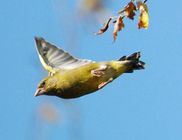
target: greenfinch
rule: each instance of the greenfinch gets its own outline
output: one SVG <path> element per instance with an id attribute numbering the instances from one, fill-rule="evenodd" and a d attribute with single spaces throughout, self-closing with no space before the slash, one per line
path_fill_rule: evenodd
<path id="1" fill-rule="evenodd" d="M 46 41 L 42 38 L 35 37 L 36 46 L 39 57 L 41 62 L 43 66 L 50 74 L 40 82 L 35 93 L 35 96 L 44 95 L 56 96 L 61 98 L 68 99 L 80 97 L 96 91 L 102 88 L 124 73 L 131 73 L 135 70 L 145 69 L 144 68 L 145 63 L 139 60 L 140 56 L 140 52 L 133 53 L 133 54 L 128 56 L 124 56 L 117 60 L 109 61 L 97 62 L 85 59 L 79 59 L 74 57 L 68 53 L 52 44 Z"/>

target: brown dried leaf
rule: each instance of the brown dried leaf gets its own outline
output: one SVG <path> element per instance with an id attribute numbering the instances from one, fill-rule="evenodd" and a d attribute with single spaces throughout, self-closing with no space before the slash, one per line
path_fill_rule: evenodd
<path id="1" fill-rule="evenodd" d="M 112 19 L 111 16 L 106 23 L 104 25 L 96 34 L 97 35 L 103 34 L 106 30 L 107 32 L 107 30 L 109 26 L 109 24 Z"/>
<path id="2" fill-rule="evenodd" d="M 140 10 L 140 14 L 139 19 L 138 26 L 139 30 L 141 28 L 147 29 L 149 24 L 149 21 L 148 8 L 146 4 L 140 1 L 138 1 L 137 4 L 138 9 Z"/>
<path id="3" fill-rule="evenodd" d="M 118 14 L 120 14 L 124 12 L 126 14 L 124 15 L 128 17 L 128 18 L 133 20 L 135 15 L 137 14 L 135 14 L 136 8 L 135 4 L 131 1 L 131 2 L 128 3 L 127 6 L 124 7 L 124 9 L 119 11 Z"/>
<path id="4" fill-rule="evenodd" d="M 119 16 L 117 19 L 117 20 L 114 26 L 113 36 L 114 40 L 115 41 L 117 37 L 117 32 L 121 31 L 124 27 L 123 19 L 124 17 Z"/>

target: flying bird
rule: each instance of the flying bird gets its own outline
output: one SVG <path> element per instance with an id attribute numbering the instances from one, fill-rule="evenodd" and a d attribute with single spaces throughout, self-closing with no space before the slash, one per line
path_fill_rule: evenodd
<path id="1" fill-rule="evenodd" d="M 35 96 L 44 95 L 56 96 L 61 98 L 68 99 L 80 97 L 96 91 L 102 88 L 124 73 L 131 73 L 135 70 L 145 69 L 144 68 L 145 63 L 139 60 L 140 56 L 140 52 L 134 53 L 128 56 L 124 56 L 117 60 L 97 62 L 91 60 L 83 59 L 79 59 L 74 57 L 68 53 L 43 39 L 44 38 L 35 37 L 36 46 L 39 58 L 43 66 L 50 74 L 40 82 L 35 93 Z"/>

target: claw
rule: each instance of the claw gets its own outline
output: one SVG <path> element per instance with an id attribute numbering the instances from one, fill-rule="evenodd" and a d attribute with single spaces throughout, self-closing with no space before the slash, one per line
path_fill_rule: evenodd
<path id="1" fill-rule="evenodd" d="M 105 65 L 101 65 L 99 69 L 92 70 L 91 73 L 93 76 L 100 77 L 106 73 L 104 72 L 107 68 L 107 66 Z"/>
<path id="2" fill-rule="evenodd" d="M 98 89 L 100 89 L 107 85 L 109 83 L 113 81 L 113 78 L 110 78 L 108 81 L 104 82 L 102 82 L 102 83 L 98 85 Z"/>
<path id="3" fill-rule="evenodd" d="M 100 77 L 105 74 L 104 73 L 103 71 L 93 70 L 92 69 L 91 73 L 93 76 Z"/>

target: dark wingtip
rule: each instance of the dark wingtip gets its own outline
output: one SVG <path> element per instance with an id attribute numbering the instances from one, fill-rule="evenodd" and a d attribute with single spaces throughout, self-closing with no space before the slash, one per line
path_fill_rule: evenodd
<path id="1" fill-rule="evenodd" d="M 40 44 L 40 38 L 36 36 L 34 38 L 37 46 L 41 45 Z"/>
<path id="2" fill-rule="evenodd" d="M 34 39 L 37 40 L 40 38 L 38 36 L 34 36 Z"/>
<path id="3" fill-rule="evenodd" d="M 40 49 L 45 48 L 47 47 L 43 47 L 43 43 L 47 43 L 44 38 L 35 36 L 34 39 L 35 39 L 36 47 L 39 53 L 42 53 L 42 51 L 40 51 Z"/>
<path id="4" fill-rule="evenodd" d="M 44 38 L 40 37 L 34 36 L 35 41 L 38 46 L 42 41 L 45 41 Z"/>
<path id="5" fill-rule="evenodd" d="M 40 40 L 40 37 L 34 36 L 35 41 L 38 42 L 36 41 Z"/>

